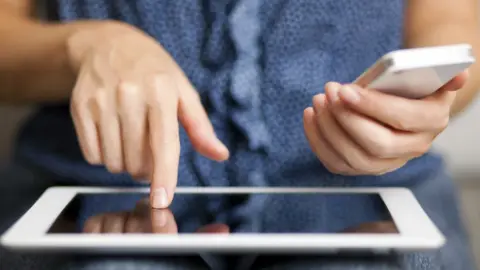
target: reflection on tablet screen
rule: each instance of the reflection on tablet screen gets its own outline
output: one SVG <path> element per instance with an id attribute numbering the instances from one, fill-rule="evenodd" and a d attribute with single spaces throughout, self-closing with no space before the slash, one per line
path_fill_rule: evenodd
<path id="1" fill-rule="evenodd" d="M 133 233 L 177 234 L 186 233 L 329 233 L 389 233 L 398 234 L 397 228 L 386 206 L 378 194 L 327 194 L 321 193 L 311 194 L 208 194 L 177 194 L 169 209 L 150 209 L 148 195 L 136 193 L 106 193 L 104 194 L 77 194 L 59 216 L 51 227 L 48 233 L 120 233 L 124 234 Z M 337 219 L 342 218 L 350 220 L 348 224 L 338 228 L 330 226 L 324 217 L 316 214 L 319 208 L 334 214 Z M 306 224 L 318 223 L 318 226 L 305 226 L 297 225 L 293 227 L 284 224 L 283 219 L 287 215 L 294 219 L 297 209 L 300 217 L 308 217 Z M 277 205 L 301 205 L 302 201 L 306 205 L 314 205 L 318 208 L 299 208 L 283 209 L 275 212 Z M 239 207 L 221 208 L 222 205 L 242 205 Z M 344 202 L 350 202 L 352 206 L 349 210 L 345 208 Z M 282 201 L 282 204 L 275 204 L 276 201 Z"/>

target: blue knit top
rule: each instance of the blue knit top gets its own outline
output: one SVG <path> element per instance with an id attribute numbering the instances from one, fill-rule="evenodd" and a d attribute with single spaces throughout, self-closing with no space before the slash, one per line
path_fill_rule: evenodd
<path id="1" fill-rule="evenodd" d="M 403 0 L 262 0 L 115 0 L 57 0 L 55 19 L 65 21 L 93 18 L 122 20 L 138 27 L 158 40 L 180 65 L 198 91 L 218 136 L 231 151 L 231 159 L 222 163 L 208 160 L 194 151 L 184 131 L 180 131 L 181 151 L 178 184 L 185 186 L 411 186 L 437 171 L 443 161 L 431 153 L 411 161 L 400 170 L 380 176 L 339 176 L 328 172 L 312 152 L 304 135 L 302 114 L 304 109 L 311 104 L 312 97 L 323 91 L 323 85 L 328 81 L 351 82 L 386 52 L 401 48 Z M 246 196 L 240 201 L 210 200 L 206 204 L 186 202 L 177 204 L 180 212 L 195 205 L 210 213 L 218 219 L 235 225 L 238 230 L 269 226 L 284 230 L 312 226 L 324 231 L 335 231 L 378 214 L 375 203 L 364 197 L 354 198 L 342 196 L 316 197 L 286 204 L 281 200 L 267 201 Z M 139 185 L 126 174 L 110 174 L 104 167 L 87 165 L 81 155 L 68 109 L 66 105 L 44 107 L 28 121 L 19 138 L 17 150 L 17 159 L 51 173 L 67 184 L 98 185 Z"/>

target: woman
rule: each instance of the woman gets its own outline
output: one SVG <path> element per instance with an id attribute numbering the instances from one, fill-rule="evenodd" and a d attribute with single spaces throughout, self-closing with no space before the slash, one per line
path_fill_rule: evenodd
<path id="1" fill-rule="evenodd" d="M 350 82 L 384 53 L 403 47 L 417 47 L 470 42 L 478 52 L 477 6 L 475 0 L 373 1 L 264 1 L 258 0 L 218 1 L 155 1 L 59 0 L 49 6 L 49 23 L 40 23 L 29 16 L 35 1 L 15 1 L 1 0 L 0 95 L 4 102 L 42 105 L 41 110 L 27 123 L 20 136 L 17 151 L 18 162 L 53 175 L 58 183 L 97 185 L 135 185 L 134 179 L 146 179 L 151 182 L 151 207 L 166 208 L 173 199 L 173 190 L 177 185 L 366 186 L 404 186 L 412 189 L 427 212 L 448 238 L 448 244 L 438 251 L 400 255 L 379 260 L 360 258 L 290 258 L 281 260 L 261 257 L 253 265 L 262 269 L 271 267 L 331 269 L 472 269 L 463 228 L 460 221 L 452 184 L 440 158 L 428 152 L 432 141 L 446 126 L 450 116 L 460 112 L 473 97 L 480 84 L 475 76 L 460 75 L 438 92 L 422 100 L 410 100 L 383 94 L 344 83 Z M 352 224 L 349 218 L 340 219 L 321 211 L 322 207 L 334 205 L 341 211 L 361 212 L 364 201 L 337 201 L 333 203 L 324 198 L 307 203 L 273 205 L 262 221 L 263 226 L 280 226 L 294 228 L 299 220 L 314 216 L 313 224 L 329 224 L 327 230 L 338 230 Z M 215 202 L 206 206 L 211 213 L 232 210 L 248 203 L 248 198 L 239 202 Z M 132 266 L 169 267 L 166 259 L 156 258 L 148 261 L 133 258 Z M 108 263 L 119 267 L 129 265 L 119 260 L 87 261 L 91 268 Z M 247 215 L 226 222 L 241 225 L 251 221 Z M 294 217 L 281 214 L 296 209 L 309 209 Z M 182 266 L 181 260 L 172 265 L 183 270 L 202 266 Z M 478 68 L 476 64 L 469 72 L 476 75 Z"/>

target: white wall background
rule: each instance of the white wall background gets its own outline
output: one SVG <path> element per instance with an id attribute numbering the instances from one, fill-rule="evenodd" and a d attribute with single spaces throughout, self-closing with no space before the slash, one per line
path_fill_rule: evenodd
<path id="1" fill-rule="evenodd" d="M 435 148 L 439 151 L 445 154 L 445 157 L 454 174 L 461 179 L 467 177 L 474 181 L 476 175 L 480 184 L 480 99 L 476 98 L 472 104 L 463 114 L 452 120 L 447 130 L 438 137 L 435 143 Z"/>

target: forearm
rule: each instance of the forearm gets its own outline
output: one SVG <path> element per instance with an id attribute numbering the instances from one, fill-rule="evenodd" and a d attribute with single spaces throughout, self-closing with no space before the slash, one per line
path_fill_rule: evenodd
<path id="1" fill-rule="evenodd" d="M 404 37 L 404 43 L 405 47 L 417 47 L 441 45 L 463 43 L 467 43 L 473 46 L 474 53 L 478 61 L 470 69 L 470 76 L 464 88 L 459 91 L 452 107 L 452 116 L 456 115 L 469 105 L 480 89 L 480 73 L 480 29 L 479 29 L 477 0 L 459 0 L 455 1 L 447 0 L 409 0 L 407 4 L 405 20 Z"/>
<path id="2" fill-rule="evenodd" d="M 6 10 L 0 10 L 0 103 L 7 104 L 50 103 L 63 102 L 68 100 L 75 81 L 76 75 L 70 64 L 67 41 L 76 32 L 86 28 L 94 27 L 95 23 L 87 22 L 78 22 L 67 24 L 47 24 L 35 21 Z"/>

